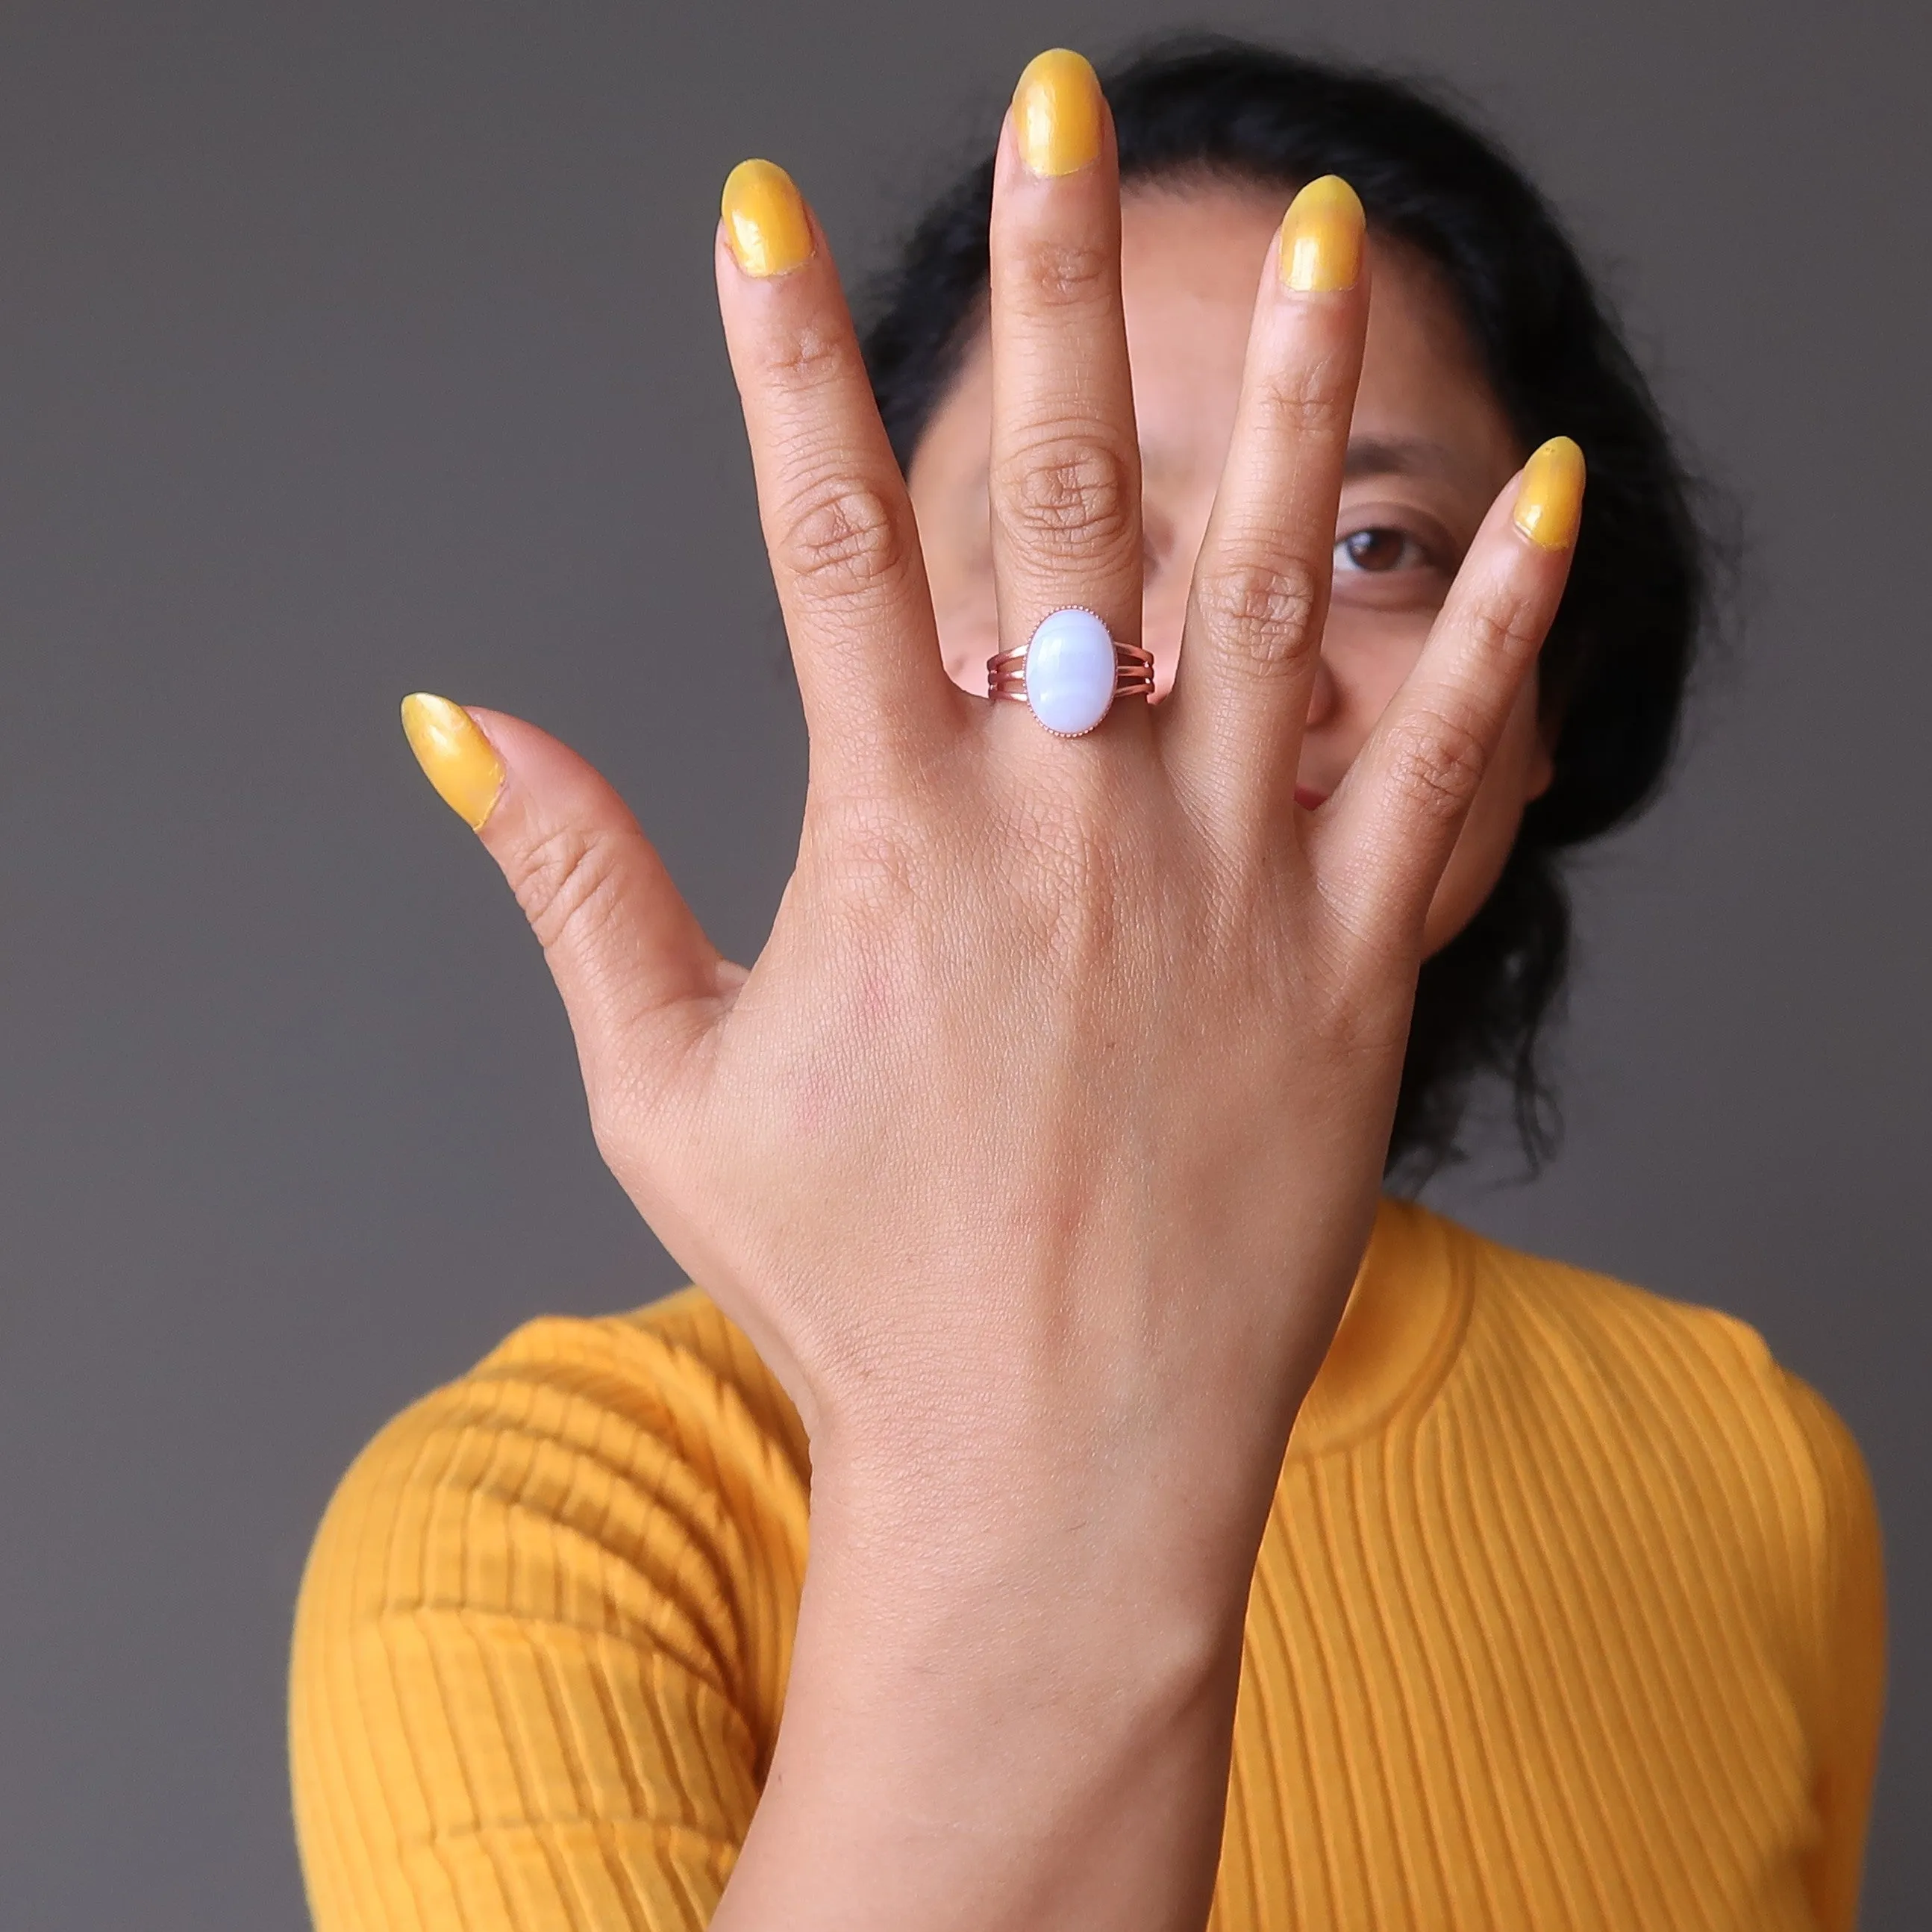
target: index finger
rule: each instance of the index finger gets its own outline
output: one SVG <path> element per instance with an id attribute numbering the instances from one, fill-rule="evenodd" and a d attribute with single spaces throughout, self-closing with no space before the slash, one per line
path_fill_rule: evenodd
<path id="1" fill-rule="evenodd" d="M 1360 201 L 1348 184 L 1331 175 L 1306 184 L 1290 203 L 1264 268 L 1248 344 L 1233 436 L 1194 572 L 1180 669 L 1164 725 L 1180 758 L 1216 776 L 1230 812 L 1252 826 L 1280 826 L 1292 802 L 1299 752 L 1322 640 L 1340 496 L 1369 311 L 1365 221 Z"/>

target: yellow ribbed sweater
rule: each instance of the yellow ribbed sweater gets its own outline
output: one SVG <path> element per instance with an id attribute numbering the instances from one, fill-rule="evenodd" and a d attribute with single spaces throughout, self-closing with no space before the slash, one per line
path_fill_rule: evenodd
<path id="1" fill-rule="evenodd" d="M 1247 1622 L 1215 1929 L 1284 1928 L 1847 1928 L 1852 1925 L 1882 1695 L 1883 1618 L 1877 1526 L 1863 1463 L 1842 1423 L 1739 1322 L 1504 1250 L 1418 1208 L 1386 1202 L 1336 1343 L 1297 1425 L 1258 1561 Z M 320 1932 L 694 1932 L 708 1922 L 754 1809 L 778 1724 L 808 1538 L 808 1450 L 796 1415 L 741 1334 L 691 1289 L 628 1316 L 538 1321 L 379 1435 L 340 1486 L 310 1557 L 296 1618 L 291 1719 L 296 1816 Z"/>

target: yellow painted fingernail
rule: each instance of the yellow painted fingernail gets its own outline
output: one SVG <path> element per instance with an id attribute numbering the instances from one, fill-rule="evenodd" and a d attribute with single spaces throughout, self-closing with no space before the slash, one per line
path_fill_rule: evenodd
<path id="1" fill-rule="evenodd" d="M 784 169 L 766 160 L 752 159 L 740 162 L 728 175 L 722 196 L 722 212 L 732 251 L 742 271 L 755 278 L 766 278 L 785 274 L 810 259 L 816 247 L 803 202 L 791 178 Z"/>
<path id="2" fill-rule="evenodd" d="M 1280 225 L 1280 272 L 1284 286 L 1302 292 L 1334 292 L 1353 288 L 1360 276 L 1366 223 L 1362 205 L 1352 186 L 1337 176 L 1323 176 L 1304 186 L 1292 202 Z"/>
<path id="3" fill-rule="evenodd" d="M 404 699 L 401 706 L 402 724 L 411 747 L 427 776 L 443 800 L 474 829 L 479 830 L 489 816 L 502 786 L 506 769 L 490 742 L 461 706 L 440 696 L 416 692 Z"/>
<path id="4" fill-rule="evenodd" d="M 1094 69 L 1084 57 L 1067 49 L 1054 49 L 1038 55 L 1025 67 L 1015 92 L 1012 110 L 1020 154 L 1028 168 L 1037 176 L 1061 176 L 1075 172 L 1097 160 L 1102 146 L 1102 96 Z"/>
<path id="5" fill-rule="evenodd" d="M 1585 458 L 1576 442 L 1561 435 L 1543 443 L 1532 455 L 1525 466 L 1514 510 L 1514 520 L 1524 535 L 1547 550 L 1562 550 L 1574 544 L 1579 529 L 1586 478 Z"/>

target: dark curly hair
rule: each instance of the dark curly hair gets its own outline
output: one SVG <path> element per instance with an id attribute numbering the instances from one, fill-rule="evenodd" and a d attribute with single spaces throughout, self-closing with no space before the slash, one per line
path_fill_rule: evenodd
<path id="1" fill-rule="evenodd" d="M 1708 609 L 1712 549 L 1694 515 L 1690 484 L 1648 386 L 1555 215 L 1534 187 L 1496 146 L 1409 83 L 1216 37 L 1165 40 L 1102 77 L 1116 124 L 1123 182 L 1215 178 L 1284 190 L 1331 172 L 1354 184 L 1373 228 L 1415 249 L 1444 278 L 1490 385 L 1526 451 L 1559 432 L 1576 438 L 1589 461 L 1589 502 L 1564 602 L 1539 661 L 1546 724 L 1554 730 L 1554 782 L 1529 808 L 1499 881 L 1467 928 L 1422 966 L 1389 1156 L 1390 1174 L 1416 1181 L 1460 1156 L 1458 1138 L 1474 1084 L 1486 1073 L 1506 1082 L 1526 1158 L 1533 1171 L 1554 1148 L 1558 1122 L 1538 1052 L 1565 980 L 1571 932 L 1562 854 L 1636 815 L 1656 791 L 1672 749 L 1691 661 Z M 989 159 L 967 171 L 929 207 L 874 292 L 864 352 L 886 428 L 905 467 L 985 314 L 992 170 Z"/>

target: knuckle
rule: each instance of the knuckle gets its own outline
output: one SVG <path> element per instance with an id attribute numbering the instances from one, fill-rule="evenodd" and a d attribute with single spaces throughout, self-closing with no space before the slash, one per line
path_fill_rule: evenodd
<path id="1" fill-rule="evenodd" d="M 1512 600 L 1504 604 L 1478 606 L 1470 618 L 1470 634 L 1478 655 L 1484 662 L 1507 671 L 1533 654 L 1540 641 L 1540 628 L 1532 608 L 1522 600 Z"/>
<path id="2" fill-rule="evenodd" d="M 1317 574 L 1304 559 L 1270 562 L 1250 559 L 1235 560 L 1204 575 L 1196 592 L 1198 614 L 1217 650 L 1239 666 L 1270 676 L 1298 663 L 1319 641 L 1316 621 L 1322 591 Z"/>
<path id="3" fill-rule="evenodd" d="M 826 808 L 836 832 L 826 843 L 827 868 L 841 902 L 867 912 L 929 902 L 935 878 L 942 874 L 945 864 L 944 840 L 923 816 L 881 797 L 848 800 Z"/>
<path id="4" fill-rule="evenodd" d="M 804 491 L 793 503 L 772 546 L 774 562 L 803 594 L 814 599 L 862 597 L 899 578 L 907 563 L 908 548 L 898 520 L 881 491 L 860 479 L 842 478 Z"/>
<path id="5" fill-rule="evenodd" d="M 850 362 L 850 344 L 845 335 L 807 322 L 772 339 L 765 346 L 761 359 L 762 373 L 770 386 L 785 395 L 811 394 L 842 376 Z"/>
<path id="6" fill-rule="evenodd" d="M 1106 296 L 1113 286 L 1114 259 L 1102 248 L 1069 241 L 1042 238 L 1035 241 L 1027 250 L 1023 260 L 1026 284 L 1043 304 L 1055 308 L 1085 302 Z"/>
<path id="7" fill-rule="evenodd" d="M 1353 406 L 1352 390 L 1336 358 L 1323 356 L 1298 368 L 1275 372 L 1261 383 L 1256 393 L 1261 414 L 1270 431 L 1298 440 L 1331 431 L 1346 431 Z"/>
<path id="8" fill-rule="evenodd" d="M 1029 952 L 1036 958 L 1051 962 L 1063 984 L 1097 978 L 1109 959 L 1118 961 L 1120 928 L 1115 890 L 1105 856 L 1093 844 L 1063 830 L 1037 825 L 1020 846 L 1029 861 L 1016 896 L 1018 929 L 1026 935 Z"/>
<path id="9" fill-rule="evenodd" d="M 608 838 L 578 826 L 567 825 L 544 833 L 522 854 L 514 890 L 532 932 L 547 953 L 562 945 L 580 946 L 594 939 L 618 914 L 621 902 L 620 868 Z"/>
<path id="10" fill-rule="evenodd" d="M 1105 809 L 1101 794 L 1076 792 L 1068 795 L 1034 791 L 1012 800 L 998 822 L 998 849 L 1011 856 L 1000 878 L 1014 928 L 1029 958 L 1052 965 L 1046 983 L 1065 987 L 1096 984 L 1117 974 L 1144 934 L 1137 893 L 1144 854 L 1118 835 L 1118 816 Z"/>
<path id="11" fill-rule="evenodd" d="M 1480 735 L 1468 722 L 1438 710 L 1421 711 L 1400 721 L 1391 733 L 1388 770 L 1396 797 L 1413 812 L 1430 822 L 1450 825 L 1462 818 L 1480 787 L 1487 763 L 1486 748 Z"/>
<path id="12" fill-rule="evenodd" d="M 1003 468 L 998 488 L 1002 520 L 1012 535 L 1024 544 L 1072 560 L 1088 561 L 1112 556 L 1137 536 L 1136 495 L 1132 466 L 1120 451 L 1102 441 L 1062 440 L 1017 453 Z"/>

